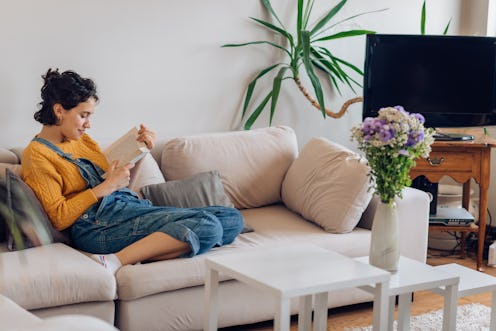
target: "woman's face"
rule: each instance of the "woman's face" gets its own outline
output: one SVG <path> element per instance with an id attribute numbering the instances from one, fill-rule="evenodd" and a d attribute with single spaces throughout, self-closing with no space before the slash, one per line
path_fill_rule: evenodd
<path id="1" fill-rule="evenodd" d="M 90 128 L 90 117 L 94 112 L 96 102 L 94 98 L 89 98 L 87 101 L 79 103 L 77 106 L 71 109 L 67 110 L 60 106 L 61 109 L 57 110 L 56 108 L 56 114 L 60 119 L 58 127 L 59 127 L 61 135 L 64 140 L 77 140 L 84 134 L 86 129 Z"/>

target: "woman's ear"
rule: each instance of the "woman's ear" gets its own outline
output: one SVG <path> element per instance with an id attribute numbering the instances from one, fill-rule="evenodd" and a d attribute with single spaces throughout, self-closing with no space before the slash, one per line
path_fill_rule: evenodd
<path id="1" fill-rule="evenodd" d="M 64 109 L 62 105 L 59 103 L 55 103 L 53 106 L 53 110 L 56 117 L 60 117 L 63 113 Z"/>
<path id="2" fill-rule="evenodd" d="M 61 104 L 59 103 L 55 103 L 53 106 L 53 110 L 56 120 L 56 125 L 60 125 L 62 123 L 63 115 L 63 114 L 65 110 Z"/>

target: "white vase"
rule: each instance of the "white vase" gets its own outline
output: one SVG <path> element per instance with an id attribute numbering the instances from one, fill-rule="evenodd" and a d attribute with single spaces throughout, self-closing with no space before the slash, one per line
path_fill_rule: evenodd
<path id="1" fill-rule="evenodd" d="M 379 202 L 375 213 L 372 226 L 370 248 L 369 263 L 379 268 L 392 272 L 396 272 L 398 269 L 398 264 L 400 255 L 399 244 L 399 223 L 396 203 L 389 204 L 381 202 Z"/>

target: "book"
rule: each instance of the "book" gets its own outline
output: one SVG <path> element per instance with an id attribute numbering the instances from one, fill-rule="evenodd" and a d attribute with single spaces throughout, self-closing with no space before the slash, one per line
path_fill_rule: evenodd
<path id="1" fill-rule="evenodd" d="M 429 216 L 429 224 L 434 225 L 459 226 L 465 226 L 475 221 L 473 215 L 468 212 L 465 208 L 449 207 L 438 207 L 436 214 Z"/>
<path id="2" fill-rule="evenodd" d="M 103 152 L 107 159 L 110 165 L 114 160 L 119 160 L 119 165 L 124 165 L 130 163 L 134 164 L 146 155 L 146 154 L 151 151 L 147 148 L 145 143 L 136 141 L 138 134 L 138 130 L 135 126 L 127 132 L 122 136 L 114 142 L 107 148 Z"/>

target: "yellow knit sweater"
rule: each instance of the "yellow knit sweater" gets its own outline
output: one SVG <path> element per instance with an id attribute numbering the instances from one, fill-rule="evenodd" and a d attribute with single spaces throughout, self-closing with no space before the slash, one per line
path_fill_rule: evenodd
<path id="1" fill-rule="evenodd" d="M 63 230 L 72 225 L 82 214 L 88 208 L 98 201 L 95 195 L 91 189 L 86 188 L 86 183 L 75 165 L 61 157 L 45 145 L 38 142 L 32 141 L 25 149 L 22 156 L 22 178 L 33 190 L 46 211 L 52 223 L 57 230 Z M 97 143 L 86 134 L 77 140 L 71 140 L 57 145 L 63 152 L 71 154 L 73 158 L 85 158 L 90 160 L 106 171 L 108 170 L 108 163 Z"/>

